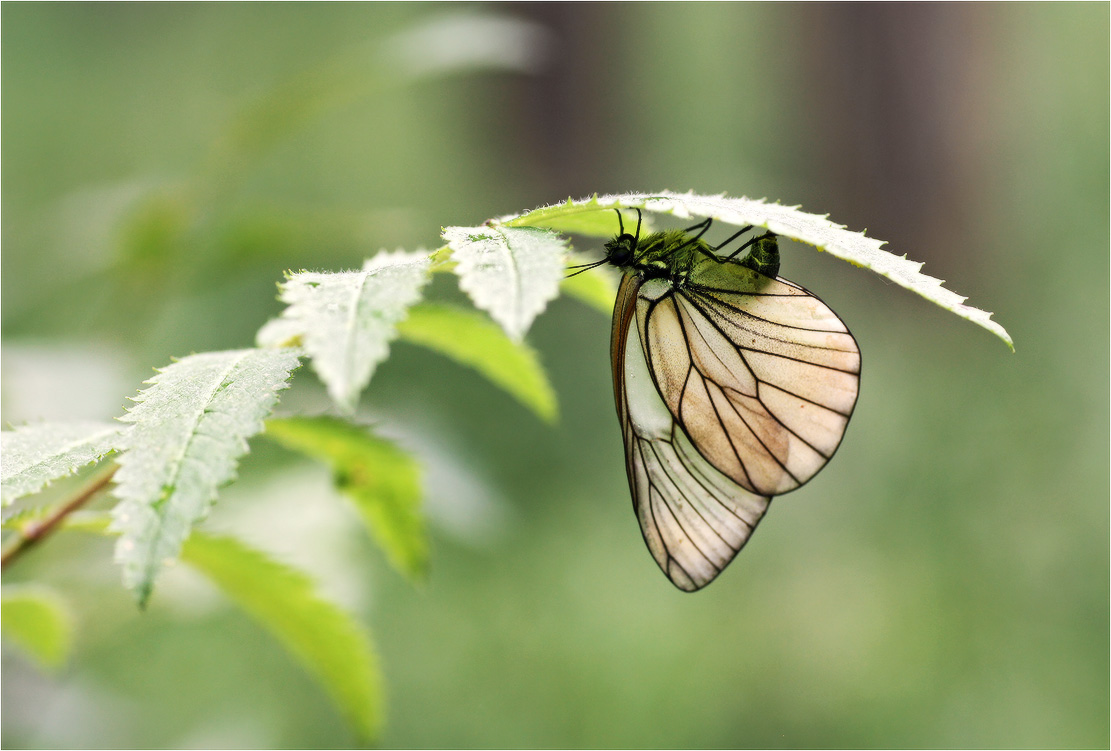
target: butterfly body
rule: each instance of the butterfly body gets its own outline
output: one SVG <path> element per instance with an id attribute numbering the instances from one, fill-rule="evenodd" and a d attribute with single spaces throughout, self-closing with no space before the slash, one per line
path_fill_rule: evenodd
<path id="1" fill-rule="evenodd" d="M 741 549 L 764 514 L 772 497 L 800 487 L 824 466 L 838 446 L 856 401 L 860 362 L 858 346 L 840 319 L 819 299 L 797 285 L 774 276 L 779 264 L 775 236 L 769 232 L 748 242 L 752 249 L 744 259 L 722 258 L 698 235 L 676 229 L 639 236 L 622 232 L 606 245 L 606 261 L 624 271 L 614 310 L 611 344 L 616 406 L 623 433 L 627 472 L 635 508 L 647 546 L 661 568 L 680 589 L 693 591 L 712 581 Z"/>

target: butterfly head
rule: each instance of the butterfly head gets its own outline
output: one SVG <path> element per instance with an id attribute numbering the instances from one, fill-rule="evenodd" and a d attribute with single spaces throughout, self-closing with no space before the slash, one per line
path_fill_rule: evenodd
<path id="1" fill-rule="evenodd" d="M 619 268 L 626 268 L 632 266 L 636 260 L 637 240 L 633 235 L 624 233 L 605 243 L 606 262 Z"/>
<path id="2" fill-rule="evenodd" d="M 635 233 L 631 234 L 625 231 L 622 216 L 619 210 L 615 209 L 619 222 L 619 231 L 617 236 L 604 244 L 606 256 L 605 261 L 618 268 L 627 268 L 632 266 L 636 263 L 641 229 L 642 217 L 640 210 L 636 209 L 638 217 Z"/>

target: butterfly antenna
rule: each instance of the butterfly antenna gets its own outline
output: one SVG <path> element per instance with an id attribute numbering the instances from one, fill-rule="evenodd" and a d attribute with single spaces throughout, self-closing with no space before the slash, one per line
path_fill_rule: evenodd
<path id="1" fill-rule="evenodd" d="M 565 267 L 568 269 L 588 269 L 602 264 L 606 262 L 604 258 L 602 260 L 580 264 L 572 265 Z"/>
<path id="2" fill-rule="evenodd" d="M 585 272 L 602 265 L 607 262 L 605 259 L 599 261 L 566 267 L 569 269 L 576 269 L 578 270 L 568 275 L 564 278 L 569 278 Z"/>

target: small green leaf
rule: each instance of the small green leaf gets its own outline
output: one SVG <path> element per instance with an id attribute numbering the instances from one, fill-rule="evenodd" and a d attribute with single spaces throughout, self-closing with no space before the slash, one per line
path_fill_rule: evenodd
<path id="1" fill-rule="evenodd" d="M 279 318 L 271 320 L 259 331 L 257 339 L 260 346 L 286 346 L 298 342 L 312 358 L 312 366 L 326 386 L 334 402 L 347 413 L 354 412 L 360 394 L 369 382 L 378 363 L 387 358 L 389 342 L 396 337 L 396 324 L 405 317 L 407 309 L 420 298 L 422 288 L 428 279 L 430 261 L 426 254 L 398 252 L 382 253 L 366 261 L 361 271 L 330 273 L 303 272 L 292 274 L 281 287 L 281 299 L 289 305 Z"/>
<path id="2" fill-rule="evenodd" d="M 121 434 L 115 494 L 121 501 L 113 511 L 113 530 L 122 533 L 116 547 L 116 559 L 123 567 L 125 585 L 134 590 L 141 606 L 145 604 L 163 564 L 176 558 L 194 523 L 205 516 L 220 486 L 234 479 L 238 458 L 248 451 L 247 438 L 263 430 L 263 422 L 278 401 L 278 391 L 287 388 L 290 375 L 299 362 L 294 350 L 250 349 L 190 355 L 159 371 L 122 419 L 132 425 Z"/>
<path id="3" fill-rule="evenodd" d="M 410 309 L 410 316 L 398 326 L 404 340 L 431 348 L 462 364 L 473 368 L 504 389 L 546 421 L 553 422 L 557 414 L 556 396 L 534 350 L 526 344 L 511 341 L 501 329 L 484 316 L 475 312 L 443 304 L 422 303 Z"/>
<path id="4" fill-rule="evenodd" d="M 34 585 L 10 585 L 4 587 L 0 600 L 0 625 L 4 635 L 42 665 L 48 668 L 56 668 L 62 665 L 70 652 L 73 628 L 71 615 L 63 600 L 52 590 Z"/>
<path id="5" fill-rule="evenodd" d="M 366 429 L 343 420 L 323 416 L 273 419 L 267 421 L 266 436 L 285 446 L 327 463 L 333 470 L 337 488 L 353 502 L 373 538 L 396 569 L 410 577 L 422 577 L 427 570 L 428 544 L 421 507 L 420 470 L 415 460 L 390 442 L 375 436 Z"/>
<path id="6" fill-rule="evenodd" d="M 603 212 L 595 197 L 584 203 L 569 199 L 566 203 L 548 207 L 521 215 L 512 215 L 498 220 L 509 226 L 519 227 L 532 226 L 543 227 L 566 233 L 597 237 L 611 238 L 618 234 L 621 226 L 615 213 L 607 207 Z M 642 232 L 651 231 L 649 224 L 643 224 Z M 635 225 L 635 220 L 629 228 L 630 233 Z"/>
<path id="7" fill-rule="evenodd" d="M 554 232 L 533 228 L 520 228 L 492 225 L 473 227 L 448 227 L 441 233 L 451 248 L 457 265 L 454 270 L 460 278 L 460 286 L 471 298 L 477 307 L 488 312 L 514 341 L 520 341 L 535 318 L 558 293 L 559 283 L 563 276 L 567 241 Z"/>
<path id="8" fill-rule="evenodd" d="M 565 278 L 561 285 L 562 292 L 571 296 L 607 315 L 612 315 L 617 289 L 617 281 L 611 269 L 601 266 Z"/>
<path id="9" fill-rule="evenodd" d="M 921 273 L 921 264 L 881 249 L 883 242 L 849 230 L 823 216 L 803 212 L 794 207 L 745 198 L 662 191 L 654 194 L 636 193 L 602 196 L 543 207 L 519 215 L 503 217 L 495 222 L 510 226 L 556 227 L 565 225 L 575 214 L 608 211 L 616 207 L 638 207 L 649 211 L 672 214 L 684 218 L 695 216 L 710 217 L 734 225 L 763 227 L 781 236 L 801 241 L 858 266 L 869 269 L 922 296 L 940 306 L 994 333 L 1013 350 L 1013 341 L 1003 327 L 991 320 L 988 312 L 963 304 L 966 298 L 942 287 L 943 281 Z"/>
<path id="10" fill-rule="evenodd" d="M 112 423 L 77 422 L 73 423 L 45 423 L 18 427 L 14 430 L 0 432 L 0 456 L 2 460 L 0 494 L 5 506 L 22 496 L 37 492 L 50 482 L 70 474 L 116 449 L 121 427 Z"/>
<path id="11" fill-rule="evenodd" d="M 213 581 L 241 608 L 275 636 L 325 688 L 362 740 L 372 741 L 381 728 L 383 712 L 383 693 L 379 665 L 369 634 L 353 617 L 320 596 L 311 580 L 301 572 L 283 565 L 233 538 L 209 535 L 196 531 L 184 545 L 181 558 Z"/>
<path id="12" fill-rule="evenodd" d="M 494 221 L 499 224 L 512 227 L 538 227 L 555 229 L 566 227 L 594 227 L 599 233 L 578 230 L 582 234 L 601 236 L 616 236 L 619 225 L 612 205 L 601 205 L 596 193 L 592 198 L 576 200 L 569 197 L 566 202 L 541 207 L 519 214 L 503 216 Z M 601 231 L 608 226 L 608 231 Z"/>

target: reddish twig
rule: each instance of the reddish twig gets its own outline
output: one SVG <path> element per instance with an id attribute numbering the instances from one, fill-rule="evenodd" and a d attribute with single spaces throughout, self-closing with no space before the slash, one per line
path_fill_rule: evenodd
<path id="1" fill-rule="evenodd" d="M 55 508 L 48 516 L 27 525 L 27 527 L 19 531 L 17 538 L 5 548 L 0 556 L 0 569 L 6 568 L 13 559 L 48 535 L 70 514 L 79 509 L 108 485 L 118 468 L 113 468 L 82 489 L 80 493 L 71 500 Z"/>

